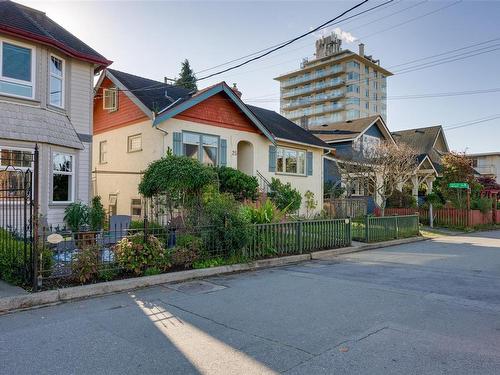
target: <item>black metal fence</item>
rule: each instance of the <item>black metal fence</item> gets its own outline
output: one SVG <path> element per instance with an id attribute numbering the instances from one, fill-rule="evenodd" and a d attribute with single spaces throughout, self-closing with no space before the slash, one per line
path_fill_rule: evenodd
<path id="1" fill-rule="evenodd" d="M 36 271 L 36 254 L 34 250 L 37 246 L 36 237 L 36 220 L 38 209 L 38 147 L 33 151 L 26 151 L 2 149 L 0 157 L 0 278 L 15 283 L 36 287 L 35 279 Z"/>

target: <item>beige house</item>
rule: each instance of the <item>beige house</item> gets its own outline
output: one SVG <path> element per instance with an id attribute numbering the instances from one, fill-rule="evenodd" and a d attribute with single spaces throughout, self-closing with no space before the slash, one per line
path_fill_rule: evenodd
<path id="1" fill-rule="evenodd" d="M 45 13 L 10 1 L 0 1 L 0 94 L 0 183 L 12 191 L 21 187 L 18 171 L 34 170 L 33 155 L 36 144 L 39 149 L 39 212 L 47 223 L 54 226 L 63 225 L 64 210 L 70 203 L 78 201 L 88 202 L 90 197 L 91 177 L 92 117 L 92 91 L 94 74 L 112 63 L 50 19 Z"/>
<path id="2" fill-rule="evenodd" d="M 500 161 L 500 152 L 492 152 L 490 153 L 484 153 L 470 154 L 468 155 L 472 160 L 473 167 L 477 173 L 481 176 L 491 177 L 495 179 L 499 183 Z"/>
<path id="3" fill-rule="evenodd" d="M 95 195 L 100 195 L 111 214 L 128 214 L 136 218 L 141 217 L 141 199 L 137 189 L 142 173 L 149 163 L 162 157 L 170 149 L 177 155 L 186 155 L 197 159 L 204 164 L 230 166 L 257 177 L 263 190 L 273 177 L 278 178 L 284 183 L 289 182 L 303 194 L 308 190 L 313 192 L 318 204 L 318 211 L 322 207 L 323 193 L 323 178 L 322 157 L 331 147 L 305 130 L 275 112 L 246 104 L 241 100 L 239 91 L 222 83 L 194 93 L 184 89 L 114 70 L 107 69 L 95 87 L 94 118 L 93 186 Z"/>

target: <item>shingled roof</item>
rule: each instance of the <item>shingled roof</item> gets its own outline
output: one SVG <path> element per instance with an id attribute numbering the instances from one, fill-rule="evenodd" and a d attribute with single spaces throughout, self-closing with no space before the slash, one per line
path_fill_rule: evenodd
<path id="1" fill-rule="evenodd" d="M 67 116 L 63 114 L 34 107 L 26 106 L 22 106 L 12 103 L 4 103 L 0 102 L 0 138 L 5 139 L 20 140 L 51 144 L 56 145 L 70 147 L 76 149 L 84 149 L 83 145 L 73 126 Z"/>
<path id="2" fill-rule="evenodd" d="M 301 143 L 313 145 L 324 148 L 332 148 L 330 146 L 310 132 L 297 125 L 274 111 L 250 105 L 247 106 L 261 122 L 276 138 Z"/>
<path id="3" fill-rule="evenodd" d="M 75 58 L 91 62 L 102 67 L 108 66 L 111 62 L 103 56 L 48 17 L 45 13 L 8 0 L 0 0 L 0 32 L 20 37 L 26 39 L 50 45 Z"/>
<path id="4" fill-rule="evenodd" d="M 182 87 L 165 84 L 164 82 L 153 80 L 113 69 L 106 69 L 109 73 L 125 86 L 127 90 L 131 93 L 152 112 L 158 112 L 179 99 L 186 99 L 190 97 L 190 90 Z"/>
<path id="5" fill-rule="evenodd" d="M 390 134 L 383 121 L 379 115 L 372 116 L 343 122 L 339 122 L 317 126 L 309 127 L 309 131 L 322 140 L 328 143 L 351 141 L 355 139 L 379 119 L 382 121 L 382 125 L 390 139 Z"/>

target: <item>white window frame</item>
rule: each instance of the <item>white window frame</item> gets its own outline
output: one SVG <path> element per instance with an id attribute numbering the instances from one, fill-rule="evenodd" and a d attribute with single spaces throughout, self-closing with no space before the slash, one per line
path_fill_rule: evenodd
<path id="1" fill-rule="evenodd" d="M 70 204 L 75 201 L 76 173 L 75 174 L 76 166 L 76 158 L 75 154 L 69 153 L 65 151 L 54 150 L 51 154 L 50 166 L 51 170 L 51 184 L 50 182 L 51 189 L 51 193 L 50 200 L 51 204 L 58 205 Z M 71 190 L 70 192 L 71 196 L 71 200 L 65 201 L 54 201 L 53 197 L 54 189 L 54 174 L 61 175 L 67 175 L 71 176 Z M 55 171 L 53 161 L 54 163 L 54 158 L 55 154 L 61 154 L 66 155 L 71 157 L 72 163 L 72 172 Z"/>
<path id="2" fill-rule="evenodd" d="M 141 198 L 139 197 L 132 197 L 130 203 L 130 215 L 134 218 L 141 218 L 143 213 L 143 203 Z M 134 209 L 139 207 L 140 209 L 140 215 L 134 215 L 133 211 Z M 139 200 L 140 204 L 134 204 L 134 200 Z"/>
<path id="3" fill-rule="evenodd" d="M 286 175 L 301 176 L 307 176 L 307 150 L 303 149 L 299 149 L 287 147 L 278 146 L 276 149 L 276 167 L 275 165 L 276 174 Z M 297 164 L 297 172 L 286 172 L 286 151 L 291 152 L 296 152 Z M 299 159 L 299 152 L 303 152 L 304 156 L 303 160 L 304 164 L 304 173 L 299 173 L 299 167 L 298 163 Z M 281 149 L 283 152 L 283 169 L 281 172 L 278 168 L 278 156 Z"/>
<path id="4" fill-rule="evenodd" d="M 130 153 L 139 152 L 143 150 L 142 147 L 142 133 L 137 133 L 139 134 L 134 134 L 127 137 L 127 152 Z M 139 138 L 140 140 L 140 148 L 138 149 L 132 149 L 131 147 L 133 138 L 134 140 L 135 138 Z"/>
<path id="5" fill-rule="evenodd" d="M 36 79 L 35 75 L 36 71 L 35 65 L 36 61 L 35 53 L 36 54 L 35 48 L 31 45 L 1 37 L 0 40 L 0 81 L 27 86 L 30 86 L 32 89 L 32 95 L 28 96 L 18 95 L 2 91 L 0 91 L 0 95 L 26 99 L 35 99 L 35 85 Z M 5 43 L 17 46 L 31 50 L 31 81 L 26 81 L 3 76 L 3 44 Z"/>
<path id="6" fill-rule="evenodd" d="M 103 109 L 106 110 L 111 111 L 109 112 L 117 111 L 118 107 L 118 89 L 115 87 L 111 88 L 104 88 L 103 91 Z M 108 94 L 112 93 L 114 97 L 114 101 L 113 106 L 106 106 L 106 99 Z"/>
<path id="7" fill-rule="evenodd" d="M 65 108 L 65 91 L 66 71 L 66 63 L 65 59 L 64 59 L 59 56 L 54 54 L 50 54 L 48 62 L 48 101 L 49 105 L 59 108 Z M 61 80 L 61 105 L 51 103 L 51 77 Z M 50 67 L 52 57 L 57 58 L 55 59 L 61 60 L 62 64 L 62 75 L 60 76 L 56 75 L 51 72 L 51 65 Z"/>
<path id="8" fill-rule="evenodd" d="M 107 140 L 103 140 L 99 142 L 99 164 L 106 164 L 107 162 L 107 142 L 108 144 Z M 106 146 L 105 148 L 106 148 L 105 152 L 103 152 L 103 145 Z M 106 157 L 102 157 L 105 156 L 106 156 Z"/>

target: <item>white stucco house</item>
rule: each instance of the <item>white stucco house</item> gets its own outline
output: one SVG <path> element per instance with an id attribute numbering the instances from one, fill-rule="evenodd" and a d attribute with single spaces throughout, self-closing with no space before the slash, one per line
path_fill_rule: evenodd
<path id="1" fill-rule="evenodd" d="M 22 170 L 33 168 L 31 157 L 37 144 L 39 149 L 39 212 L 50 226 L 63 224 L 64 210 L 68 204 L 77 201 L 88 202 L 90 197 L 91 171 L 93 78 L 96 73 L 112 63 L 49 18 L 45 13 L 10 1 L 0 1 L 0 181 L 9 188 L 15 189 L 17 182 L 12 169 Z"/>

